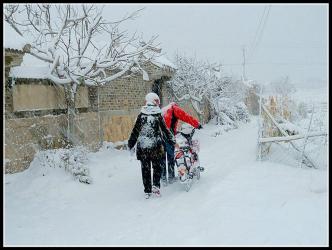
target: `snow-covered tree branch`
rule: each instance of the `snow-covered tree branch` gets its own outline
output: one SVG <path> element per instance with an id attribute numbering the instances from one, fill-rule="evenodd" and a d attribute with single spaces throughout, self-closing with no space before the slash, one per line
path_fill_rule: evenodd
<path id="1" fill-rule="evenodd" d="M 157 37 L 155 36 L 148 41 L 144 41 L 134 34 L 130 36 L 127 31 L 121 31 L 120 26 L 123 22 L 136 18 L 140 12 L 139 10 L 125 16 L 121 20 L 110 21 L 105 18 L 102 11 L 102 7 L 94 5 L 70 5 L 33 4 L 17 5 L 9 4 L 5 6 L 5 21 L 11 25 L 17 32 L 29 41 L 31 46 L 28 53 L 49 64 L 49 72 L 47 78 L 60 85 L 64 85 L 67 92 L 68 113 L 71 121 L 75 112 L 75 104 L 76 92 L 78 85 L 98 85 L 107 83 L 131 72 L 131 68 L 135 66 L 143 72 L 143 76 L 146 73 L 140 65 L 149 60 L 158 52 L 157 45 L 155 43 Z"/>
<path id="2" fill-rule="evenodd" d="M 138 37 L 132 36 L 129 40 L 126 32 L 121 32 L 117 29 L 121 22 L 135 17 L 137 13 L 127 16 L 120 20 L 115 22 L 109 22 L 103 18 L 101 8 L 85 5 L 80 6 L 72 5 L 61 5 L 59 6 L 34 4 L 36 5 L 12 6 L 7 6 L 8 14 L 6 14 L 6 21 L 16 28 L 22 35 L 32 39 L 30 53 L 42 60 L 51 64 L 50 71 L 50 79 L 59 84 L 66 84 L 68 81 L 81 82 L 82 76 L 86 84 L 104 83 L 115 77 L 110 78 L 101 73 L 100 69 L 107 68 L 108 72 L 115 71 L 123 71 L 121 75 L 125 73 L 135 64 L 143 61 L 145 52 L 151 52 L 151 48 L 154 48 L 155 37 L 146 43 L 140 43 Z M 101 37 L 107 34 L 111 35 L 108 41 L 101 42 Z M 126 50 L 129 46 L 131 51 Z"/>
<path id="3" fill-rule="evenodd" d="M 172 91 L 177 101 L 189 100 L 198 114 L 204 113 L 201 109 L 204 100 L 208 101 L 212 109 L 211 111 L 218 116 L 222 112 L 226 110 L 228 106 L 234 107 L 234 110 L 238 110 L 237 107 L 242 110 L 244 105 L 238 105 L 239 102 L 243 100 L 245 85 L 240 81 L 235 81 L 230 77 L 223 74 L 221 64 L 206 62 L 193 58 L 177 54 L 175 58 L 175 62 L 178 68 L 176 74 L 169 82 Z M 233 115 L 228 112 L 230 116 Z"/>

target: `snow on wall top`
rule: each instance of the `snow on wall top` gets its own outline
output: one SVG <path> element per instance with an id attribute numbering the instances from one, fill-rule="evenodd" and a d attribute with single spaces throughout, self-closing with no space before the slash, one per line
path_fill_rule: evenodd
<path id="1" fill-rule="evenodd" d="M 29 43 L 21 36 L 6 22 L 4 22 L 4 48 L 14 49 L 18 50 L 22 50 L 25 45 Z"/>
<path id="2" fill-rule="evenodd" d="M 12 67 L 9 73 L 9 76 L 15 78 L 22 78 L 43 79 L 47 79 L 47 78 L 49 71 L 49 64 L 29 54 L 25 54 L 23 58 L 23 62 L 20 66 Z"/>
<path id="3" fill-rule="evenodd" d="M 12 67 L 8 76 L 16 78 L 47 79 L 49 74 L 49 70 L 50 64 L 39 59 L 29 54 L 25 54 L 23 58 L 22 64 L 20 66 Z M 27 40 L 22 37 L 7 23 L 6 28 L 5 36 L 9 41 L 5 43 L 6 49 L 10 45 L 14 50 L 14 42 L 10 40 L 15 40 L 16 45 L 15 49 L 21 50 L 24 46 L 24 45 L 28 43 Z M 150 62 L 161 68 L 165 67 L 169 67 L 175 69 L 176 67 L 165 55 L 160 55 L 156 54 Z M 127 45 L 125 49 L 128 52 L 135 51 L 136 48 L 132 45 Z M 10 39 L 8 38 L 15 37 L 15 39 Z M 148 57 L 151 54 L 148 52 Z M 10 42 L 13 44 L 7 45 L 11 43 Z"/>
<path id="4" fill-rule="evenodd" d="M 151 58 L 151 63 L 161 68 L 166 67 L 164 66 L 169 67 L 175 69 L 177 69 L 176 65 L 171 62 L 166 56 L 167 55 L 151 52 L 153 51 L 149 51 L 145 53 L 146 57 Z M 124 49 L 127 53 L 133 52 L 137 50 L 137 49 L 134 45 L 130 44 L 126 44 L 124 45 L 118 45 L 119 49 L 120 50 Z M 156 48 L 157 50 L 159 49 L 157 48 Z M 123 47 L 124 46 L 126 47 Z"/>
<path id="5" fill-rule="evenodd" d="M 10 71 L 9 76 L 15 78 L 22 78 L 41 79 L 47 79 L 49 68 L 48 66 L 33 66 L 35 67 L 27 66 L 15 66 L 17 67 L 12 67 Z"/>

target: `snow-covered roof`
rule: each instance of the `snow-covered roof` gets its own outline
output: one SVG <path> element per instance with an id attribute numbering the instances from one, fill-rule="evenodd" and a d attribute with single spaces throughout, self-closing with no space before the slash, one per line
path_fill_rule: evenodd
<path id="1" fill-rule="evenodd" d="M 21 36 L 6 22 L 4 22 L 4 48 L 9 49 L 20 50 L 21 52 L 23 48 L 28 42 Z"/>
<path id="2" fill-rule="evenodd" d="M 177 67 L 164 55 L 159 55 L 161 56 L 157 56 L 152 59 L 151 62 L 157 66 L 162 68 L 163 67 L 169 67 L 173 69 L 177 69 Z"/>
<path id="3" fill-rule="evenodd" d="M 10 77 L 19 78 L 45 79 L 47 79 L 47 75 L 49 74 L 49 70 L 50 64 L 35 57 L 29 54 L 25 54 L 22 62 L 20 66 L 12 67 L 9 74 Z M 162 54 L 160 55 L 158 54 L 152 58 L 151 63 L 161 68 L 168 67 L 176 70 L 176 66 L 166 57 L 167 56 Z M 135 51 L 135 48 L 131 45 L 126 46 L 126 52 Z M 14 33 L 15 31 L 10 27 Z M 149 53 L 148 51 L 148 56 L 150 56 Z"/>
<path id="4" fill-rule="evenodd" d="M 145 52 L 146 57 L 149 58 L 153 58 L 149 61 L 160 68 L 167 67 L 174 69 L 178 69 L 177 68 L 167 57 L 164 53 L 158 54 L 160 53 L 153 51 L 155 50 L 153 50 Z M 120 51 L 121 50 L 123 49 L 127 52 L 125 53 L 129 53 L 137 51 L 137 49 L 134 45 L 130 44 L 120 44 L 122 45 L 118 45 Z M 160 48 L 155 48 L 156 50 L 160 49 L 161 50 Z"/>
<path id="5" fill-rule="evenodd" d="M 12 67 L 9 73 L 10 78 L 11 77 L 18 78 L 25 78 L 42 79 L 46 79 L 49 71 L 49 63 L 47 63 L 29 54 L 25 54 L 23 58 L 23 60 L 20 66 Z"/>
<path id="6" fill-rule="evenodd" d="M 15 78 L 22 78 L 41 79 L 47 79 L 49 68 L 48 66 L 15 66 L 17 67 L 12 67 L 10 71 L 9 76 Z"/>

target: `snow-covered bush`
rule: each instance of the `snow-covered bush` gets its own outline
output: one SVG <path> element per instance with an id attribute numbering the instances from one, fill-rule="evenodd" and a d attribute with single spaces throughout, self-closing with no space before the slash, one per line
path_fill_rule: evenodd
<path id="1" fill-rule="evenodd" d="M 231 129 L 239 128 L 238 127 L 238 123 L 239 121 L 244 122 L 249 122 L 250 120 L 248 109 L 244 103 L 245 102 L 239 102 L 235 103 L 232 99 L 227 97 L 222 97 L 224 98 L 219 98 L 218 103 L 218 105 L 216 105 L 217 115 L 216 113 L 217 119 L 217 124 L 221 125 L 225 127 L 224 130 L 227 131 Z"/>
<path id="2" fill-rule="evenodd" d="M 237 120 L 237 116 L 235 106 L 227 106 L 223 108 L 222 107 L 221 112 L 222 112 L 226 114 L 231 120 L 235 122 Z"/>
<path id="3" fill-rule="evenodd" d="M 235 106 L 236 110 L 237 120 L 245 122 L 249 122 L 250 121 L 249 112 L 247 107 L 244 102 L 238 102 Z"/>
<path id="4" fill-rule="evenodd" d="M 175 60 L 177 70 L 174 77 L 168 82 L 172 94 L 175 98 L 175 101 L 189 100 L 198 114 L 203 114 L 203 100 L 208 100 L 209 104 L 209 108 L 213 118 L 215 118 L 217 124 L 221 126 L 221 130 L 226 131 L 233 129 L 238 128 L 238 121 L 245 122 L 250 121 L 248 109 L 244 103 L 246 88 L 243 82 L 236 80 L 229 76 L 223 74 L 221 64 L 214 64 L 193 58 L 177 54 Z"/>
<path id="5" fill-rule="evenodd" d="M 106 150 L 114 148 L 114 143 L 112 142 L 104 141 L 101 148 L 102 150 Z"/>
<path id="6" fill-rule="evenodd" d="M 89 184 L 93 181 L 89 175 L 89 169 L 84 165 L 87 161 L 87 157 L 88 151 L 85 147 L 81 146 L 78 147 L 68 148 L 64 148 L 51 150 L 47 150 L 38 152 L 36 156 L 38 159 L 42 167 L 47 168 L 61 168 L 70 173 L 73 177 L 81 182 Z"/>
<path id="7" fill-rule="evenodd" d="M 230 125 L 228 126 L 236 128 L 236 124 L 234 120 L 229 117 L 225 112 L 221 111 L 218 115 L 218 125 Z"/>
<path id="8" fill-rule="evenodd" d="M 128 147 L 128 140 L 123 140 L 125 141 L 118 141 L 113 143 L 113 142 L 104 141 L 102 145 L 102 149 L 106 150 L 110 149 L 114 149 L 115 147 L 115 149 L 126 150 Z"/>

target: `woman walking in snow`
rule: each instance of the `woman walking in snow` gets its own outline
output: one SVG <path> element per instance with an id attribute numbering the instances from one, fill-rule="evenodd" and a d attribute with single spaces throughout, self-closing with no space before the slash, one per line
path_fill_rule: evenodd
<path id="1" fill-rule="evenodd" d="M 128 141 L 128 148 L 132 151 L 137 142 L 136 158 L 141 161 L 142 174 L 145 196 L 148 199 L 151 195 L 153 193 L 160 197 L 161 160 L 164 154 L 163 139 L 162 132 L 166 137 L 166 139 L 169 144 L 174 145 L 175 141 L 174 137 L 167 128 L 161 113 L 160 104 L 160 100 L 157 94 L 153 93 L 148 93 L 145 98 L 145 106 L 142 107 L 141 111 L 136 120 L 135 124 Z M 153 186 L 151 183 L 151 163 L 153 170 Z"/>

